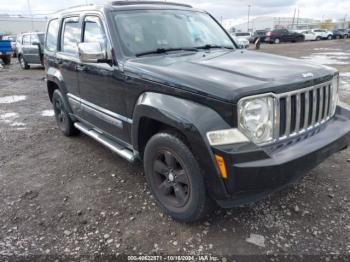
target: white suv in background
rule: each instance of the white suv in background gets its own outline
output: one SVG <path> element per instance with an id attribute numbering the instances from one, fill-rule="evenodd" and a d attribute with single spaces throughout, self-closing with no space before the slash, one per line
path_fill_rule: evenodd
<path id="1" fill-rule="evenodd" d="M 329 40 L 333 39 L 333 32 L 326 29 L 313 29 L 312 32 L 313 32 L 317 35 L 321 37 L 321 39 L 325 39 Z"/>

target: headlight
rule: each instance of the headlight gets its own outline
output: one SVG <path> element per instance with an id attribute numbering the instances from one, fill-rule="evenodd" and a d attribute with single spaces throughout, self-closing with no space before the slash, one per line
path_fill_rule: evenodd
<path id="1" fill-rule="evenodd" d="M 337 104 L 338 104 L 339 98 L 338 92 L 339 88 L 339 75 L 338 75 L 334 77 L 332 81 L 332 101 L 330 110 L 331 116 L 333 116 L 335 112 Z"/>
<path id="2" fill-rule="evenodd" d="M 256 144 L 260 144 L 272 141 L 274 136 L 273 132 L 274 114 L 274 96 L 260 96 L 262 97 L 250 98 L 245 98 L 240 101 L 238 105 L 238 111 L 239 129 Z"/>

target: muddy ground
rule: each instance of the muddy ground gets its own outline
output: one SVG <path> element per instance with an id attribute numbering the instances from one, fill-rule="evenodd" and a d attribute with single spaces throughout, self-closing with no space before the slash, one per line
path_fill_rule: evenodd
<path id="1" fill-rule="evenodd" d="M 0 72 L 0 262 L 11 256 L 24 259 L 47 261 L 78 256 L 93 256 L 99 254 L 173 254 L 257 255 L 266 254 L 311 255 L 350 254 L 350 149 L 337 153 L 312 171 L 297 185 L 250 206 L 227 210 L 217 210 L 202 222 L 189 225 L 175 222 L 163 214 L 155 204 L 146 184 L 141 164 L 131 165 L 85 135 L 72 138 L 65 138 L 57 128 L 45 88 L 44 72 L 39 66 L 23 72 L 15 60 L 12 65 L 4 67 Z M 341 99 L 350 105 L 350 40 L 336 40 L 295 44 L 263 45 L 261 51 L 295 57 L 336 67 L 341 71 L 342 80 Z M 245 241 L 252 233 L 264 236 L 264 248 Z"/>

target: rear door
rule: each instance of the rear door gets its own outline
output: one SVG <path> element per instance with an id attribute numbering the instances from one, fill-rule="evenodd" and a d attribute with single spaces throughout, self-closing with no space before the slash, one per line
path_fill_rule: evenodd
<path id="1" fill-rule="evenodd" d="M 29 54 L 31 58 L 30 57 L 31 62 L 30 63 L 40 64 L 41 63 L 39 45 L 37 44 L 40 44 L 40 40 L 37 34 L 31 34 L 30 41 L 30 46 L 29 50 L 30 54 Z"/>
<path id="2" fill-rule="evenodd" d="M 30 34 L 24 34 L 22 38 L 22 53 L 23 57 L 26 62 L 31 63 L 31 55 L 30 46 L 31 48 Z"/>
<path id="3" fill-rule="evenodd" d="M 55 63 L 60 72 L 62 76 L 65 87 L 70 104 L 74 113 L 78 115 L 80 114 L 80 95 L 78 83 L 78 78 L 77 67 L 79 63 L 78 53 L 78 49 L 77 45 L 80 41 L 81 37 L 81 23 L 78 15 L 63 18 L 59 47 L 58 51 L 56 54 L 56 59 Z"/>

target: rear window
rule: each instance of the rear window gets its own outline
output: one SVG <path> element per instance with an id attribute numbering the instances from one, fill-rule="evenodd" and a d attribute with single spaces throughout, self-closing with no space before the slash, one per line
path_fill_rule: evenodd
<path id="1" fill-rule="evenodd" d="M 48 25 L 47 33 L 46 42 L 45 46 L 47 50 L 52 51 L 56 51 L 57 49 L 58 34 L 59 28 L 59 20 L 57 19 L 53 20 L 51 20 Z M 42 37 L 41 39 L 39 34 L 40 41 L 41 40 L 42 42 L 43 37 L 43 35 L 41 35 Z"/>

